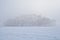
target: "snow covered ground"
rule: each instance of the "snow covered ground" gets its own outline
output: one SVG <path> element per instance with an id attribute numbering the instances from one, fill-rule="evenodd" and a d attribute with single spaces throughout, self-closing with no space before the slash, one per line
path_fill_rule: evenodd
<path id="1" fill-rule="evenodd" d="M 0 40 L 60 40 L 60 27 L 0 27 Z"/>

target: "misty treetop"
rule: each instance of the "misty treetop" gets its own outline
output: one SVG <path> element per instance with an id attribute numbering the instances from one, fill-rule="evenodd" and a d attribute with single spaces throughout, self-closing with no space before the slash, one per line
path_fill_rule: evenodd
<path id="1" fill-rule="evenodd" d="M 18 17 L 12 19 L 12 18 L 7 20 L 5 23 L 4 21 L 4 25 L 7 26 L 51 26 L 55 24 L 55 20 L 50 19 L 46 17 L 42 17 L 41 15 L 37 15 L 31 14 L 33 15 L 21 15 Z"/>

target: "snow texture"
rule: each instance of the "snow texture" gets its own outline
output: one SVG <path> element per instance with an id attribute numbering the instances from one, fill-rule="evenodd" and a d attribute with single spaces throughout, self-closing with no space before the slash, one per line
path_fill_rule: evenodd
<path id="1" fill-rule="evenodd" d="M 60 30 L 59 32 L 60 28 L 59 30 L 60 27 L 0 27 L 0 40 L 60 40 Z"/>

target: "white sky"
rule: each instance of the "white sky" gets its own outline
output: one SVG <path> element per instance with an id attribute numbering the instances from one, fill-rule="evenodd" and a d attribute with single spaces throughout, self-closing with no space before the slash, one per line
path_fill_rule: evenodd
<path id="1" fill-rule="evenodd" d="M 42 14 L 44 16 L 50 17 L 55 19 L 60 20 L 60 0 L 0 0 L 0 22 L 4 21 L 5 19 L 17 16 L 23 14 L 31 14 L 29 13 Z"/>

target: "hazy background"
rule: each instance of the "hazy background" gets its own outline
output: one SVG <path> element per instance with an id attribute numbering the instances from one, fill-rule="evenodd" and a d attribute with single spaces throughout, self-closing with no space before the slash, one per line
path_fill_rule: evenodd
<path id="1" fill-rule="evenodd" d="M 4 25 L 2 24 L 5 20 L 6 22 L 6 19 L 11 18 L 13 18 L 22 14 L 34 14 L 32 13 L 37 14 L 39 15 L 40 14 L 44 16 L 46 16 L 50 18 L 58 20 L 57 21 L 57 23 L 60 23 L 60 0 L 0 0 L 0 25 Z"/>

